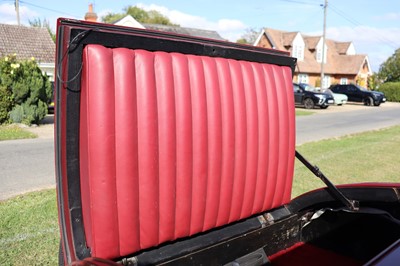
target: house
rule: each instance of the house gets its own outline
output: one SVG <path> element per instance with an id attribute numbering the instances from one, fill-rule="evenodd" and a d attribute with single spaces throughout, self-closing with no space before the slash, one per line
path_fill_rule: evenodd
<path id="1" fill-rule="evenodd" d="M 352 42 L 338 42 L 330 39 L 326 39 L 325 45 L 323 54 L 323 36 L 309 36 L 296 32 L 289 32 L 266 28 L 261 31 L 261 32 L 254 44 L 256 46 L 281 50 L 288 51 L 292 56 L 297 58 L 297 64 L 294 75 L 293 81 L 296 82 L 308 83 L 317 87 L 327 88 L 332 84 L 340 84 L 357 83 L 367 88 L 368 78 L 372 73 L 367 55 L 361 54 L 356 54 L 355 48 Z M 321 84 L 321 64 L 323 61 L 324 78 Z"/>
<path id="2" fill-rule="evenodd" d="M 50 80 L 54 80 L 55 58 L 55 44 L 46 28 L 32 27 L 4 24 L 0 24 L 0 57 L 16 54 L 17 60 L 29 60 L 34 57 L 41 70 L 49 76 Z"/>

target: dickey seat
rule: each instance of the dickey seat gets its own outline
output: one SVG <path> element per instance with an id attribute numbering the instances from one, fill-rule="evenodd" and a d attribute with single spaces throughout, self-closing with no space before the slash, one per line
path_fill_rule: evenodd
<path id="1" fill-rule="evenodd" d="M 84 47 L 81 79 L 79 149 L 80 181 L 83 219 L 86 241 L 93 257 L 116 258 L 154 247 L 166 242 L 195 235 L 214 228 L 223 226 L 283 205 L 290 201 L 295 158 L 295 119 L 292 86 L 292 73 L 290 67 L 215 57 L 130 49 L 126 48 L 108 48 L 94 43 Z"/>

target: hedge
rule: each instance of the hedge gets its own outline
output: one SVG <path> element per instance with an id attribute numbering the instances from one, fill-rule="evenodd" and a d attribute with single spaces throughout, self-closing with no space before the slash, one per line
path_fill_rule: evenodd
<path id="1" fill-rule="evenodd" d="M 384 83 L 379 86 L 378 91 L 380 91 L 384 93 L 387 99 L 387 101 L 394 102 L 400 102 L 400 82 L 386 82 L 388 83 Z"/>

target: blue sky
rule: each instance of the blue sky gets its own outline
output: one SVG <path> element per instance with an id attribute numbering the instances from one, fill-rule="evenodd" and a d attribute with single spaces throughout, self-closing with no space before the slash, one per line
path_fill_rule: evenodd
<path id="1" fill-rule="evenodd" d="M 324 0 L 232 0 L 228 1 L 204 0 L 173 0 L 169 1 L 149 0 L 136 1 L 80 0 L 59 1 L 51 0 L 20 0 L 20 14 L 22 24 L 28 25 L 28 21 L 36 18 L 47 19 L 54 25 L 57 17 L 70 17 L 82 20 L 87 11 L 89 2 L 94 4 L 94 10 L 100 17 L 110 12 L 121 12 L 124 7 L 131 5 L 137 5 L 147 10 L 154 9 L 169 17 L 171 21 L 182 26 L 215 30 L 223 37 L 232 41 L 236 40 L 250 28 L 258 30 L 265 27 L 288 31 L 298 31 L 310 35 L 321 35 L 323 27 L 323 8 Z M 400 47 L 400 0 L 392 0 L 368 1 L 362 0 L 329 0 L 327 12 L 327 37 L 339 41 L 353 41 L 357 53 L 368 55 L 373 71 L 378 71 L 380 65 Z M 16 18 L 14 6 L 14 0 L 0 0 L 0 23 L 16 24 Z"/>

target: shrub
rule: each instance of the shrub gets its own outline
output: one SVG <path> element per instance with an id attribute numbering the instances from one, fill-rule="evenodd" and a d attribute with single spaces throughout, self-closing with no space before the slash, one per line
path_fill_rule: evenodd
<path id="1" fill-rule="evenodd" d="M 3 124 L 8 122 L 9 118 L 9 113 L 11 110 L 13 106 L 13 98 L 11 90 L 9 90 L 6 86 L 0 85 L 0 124 Z"/>
<path id="2" fill-rule="evenodd" d="M 48 103 L 52 93 L 51 86 L 47 76 L 43 75 L 40 69 L 34 59 L 22 61 L 17 61 L 16 56 L 15 55 L 2 58 L 0 61 L 0 88 L 4 88 L 2 93 L 10 93 L 8 103 L 7 105 L 2 99 L 0 105 L 0 119 L 2 113 L 7 113 L 7 120 L 9 117 L 12 122 L 30 124 L 34 123 L 38 124 L 43 119 L 47 113 L 47 103 Z M 0 123 L 4 123 L 5 120 L 0 120 Z M 11 107 L 9 104 L 11 99 Z"/>
<path id="3" fill-rule="evenodd" d="M 385 93 L 385 95 L 388 101 L 395 102 L 400 102 L 400 82 L 386 82 L 388 83 L 383 83 L 383 84 L 379 86 L 378 90 Z"/>
<path id="4" fill-rule="evenodd" d="M 10 65 L 8 61 L 8 57 L 7 57 L 0 59 L 0 124 L 3 124 L 8 122 L 9 116 L 9 112 L 10 112 L 12 108 L 14 103 L 13 100 L 13 96 L 11 88 L 12 81 L 10 75 L 6 74 L 10 72 Z"/>

